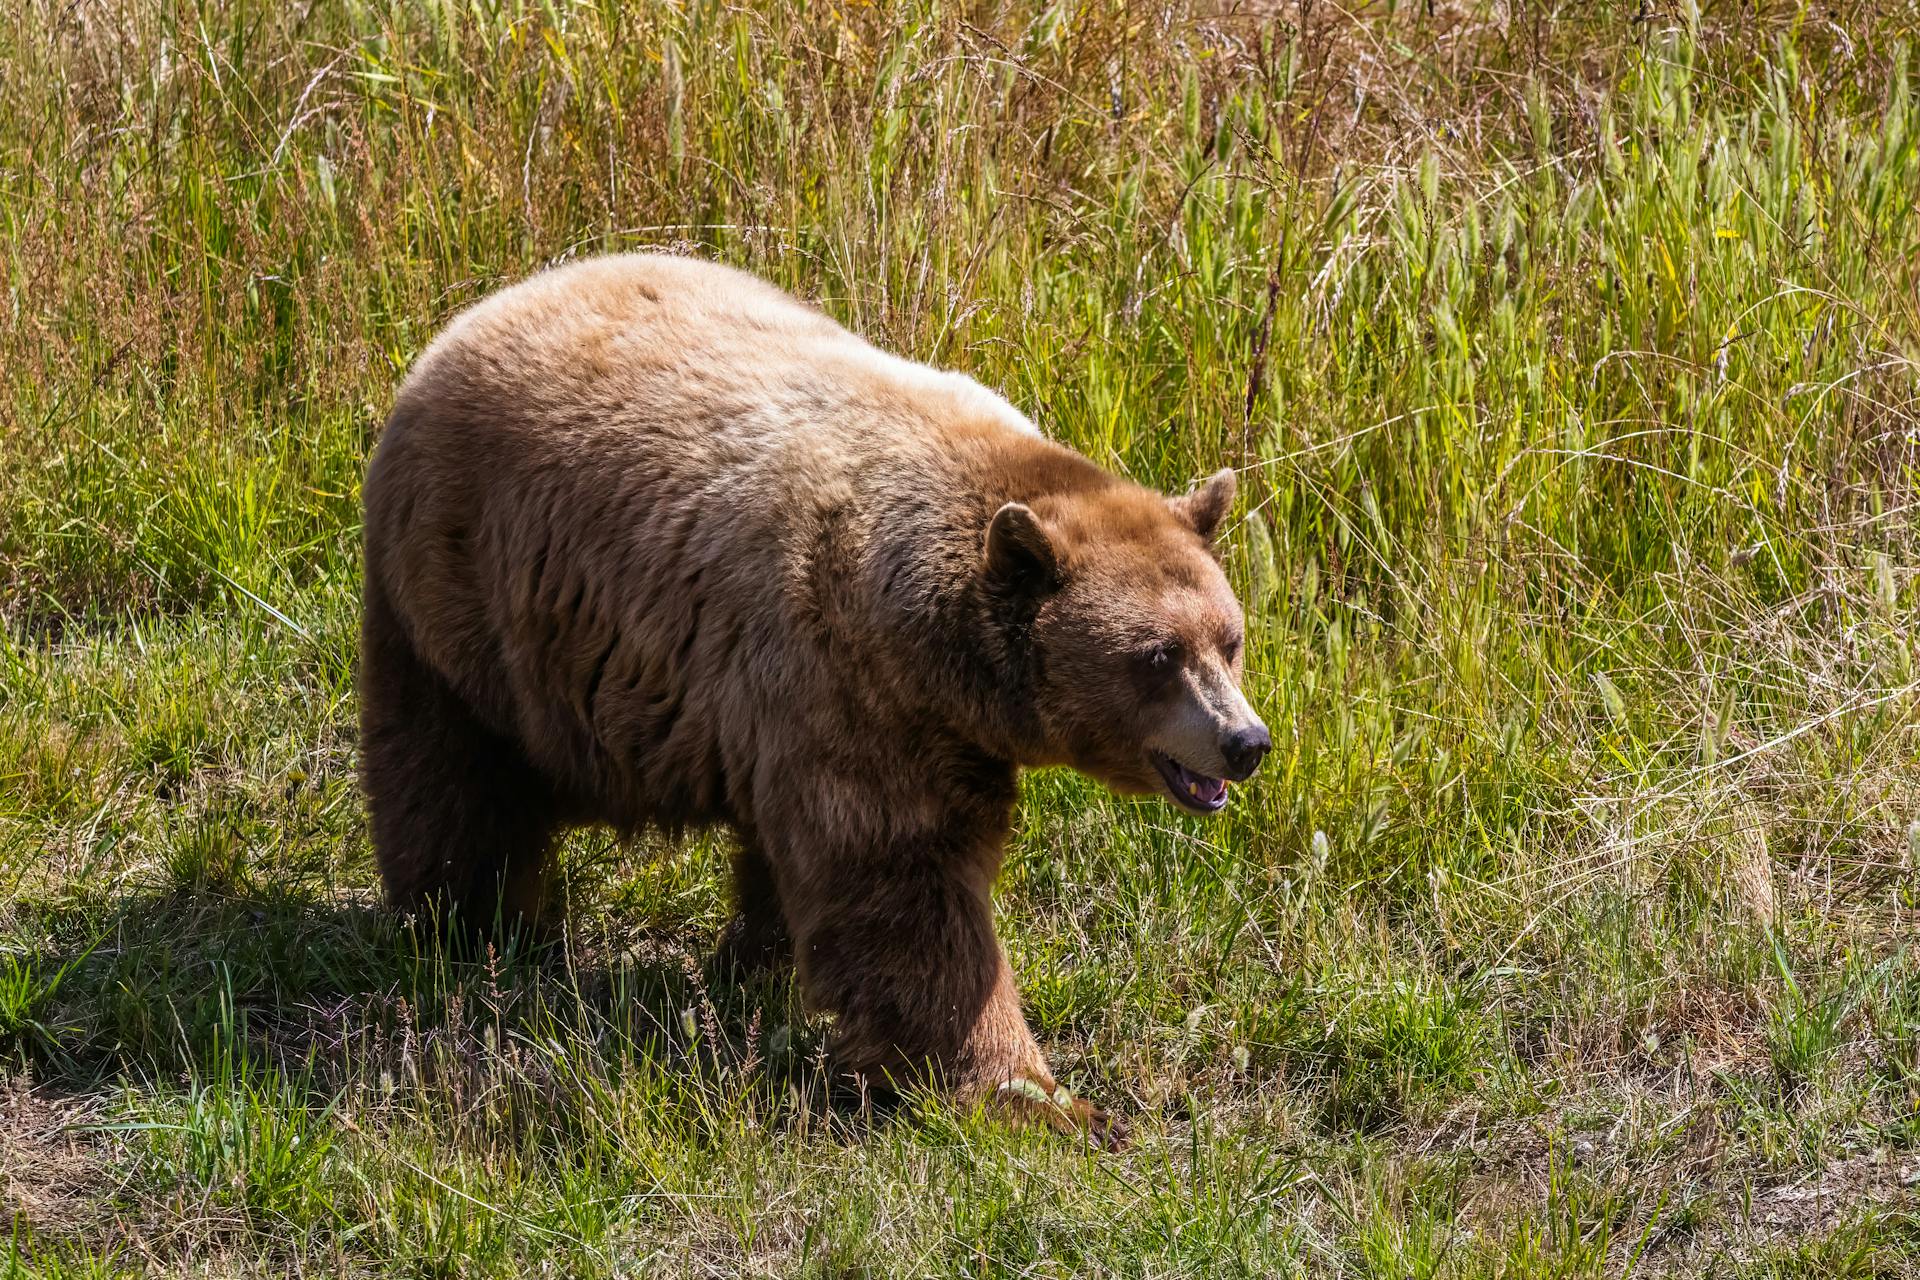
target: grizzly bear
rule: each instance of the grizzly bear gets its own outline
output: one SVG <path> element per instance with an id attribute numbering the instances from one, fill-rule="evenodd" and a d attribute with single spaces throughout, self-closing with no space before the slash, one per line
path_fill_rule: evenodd
<path id="1" fill-rule="evenodd" d="M 627 830 L 724 823 L 736 837 L 737 916 L 722 937 L 725 956 L 743 967 L 792 958 L 808 1006 L 832 1015 L 836 1065 L 883 1086 L 916 1081 L 1104 1142 L 1118 1139 L 1118 1123 L 1059 1089 L 1023 1015 L 993 924 L 989 892 L 1001 865 L 1022 767 L 1068 765 L 1124 793 L 1160 792 L 1191 812 L 1215 812 L 1270 748 L 1268 732 L 1240 692 L 1242 613 L 1210 544 L 1235 496 L 1230 469 L 1171 499 L 1114 476 L 1042 435 L 1012 405 L 969 378 L 891 357 L 780 290 L 736 270 L 679 257 L 623 254 L 551 269 L 461 313 L 420 357 L 402 386 L 366 478 L 361 743 L 377 864 L 393 904 L 494 922 L 539 919 L 557 829 L 596 822 Z"/>

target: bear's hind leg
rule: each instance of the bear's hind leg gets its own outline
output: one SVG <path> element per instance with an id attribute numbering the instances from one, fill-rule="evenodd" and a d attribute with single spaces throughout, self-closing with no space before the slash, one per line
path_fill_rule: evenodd
<path id="1" fill-rule="evenodd" d="M 832 901 L 788 905 L 802 983 L 810 1003 L 837 1015 L 832 1052 L 839 1067 L 882 1081 L 935 1083 L 964 1104 L 984 1103 L 1017 1124 L 1037 1124 L 1087 1136 L 1104 1148 L 1125 1145 L 1127 1127 L 1117 1118 L 1061 1092 L 1024 1018 L 1010 970 L 994 932 L 987 875 L 940 858 L 879 858 L 837 877 Z"/>
<path id="2" fill-rule="evenodd" d="M 415 654 L 390 606 L 370 581 L 366 594 L 360 686 L 362 779 L 369 806 L 376 859 L 389 902 L 402 909 L 428 913 L 446 912 L 470 930 L 538 923 L 544 902 L 551 839 L 558 815 L 553 791 L 515 744 L 484 726 L 442 677 Z"/>

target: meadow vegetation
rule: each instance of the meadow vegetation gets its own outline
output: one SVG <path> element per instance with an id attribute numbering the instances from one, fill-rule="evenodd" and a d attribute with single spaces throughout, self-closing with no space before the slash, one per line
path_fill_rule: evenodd
<path id="1" fill-rule="evenodd" d="M 0 1276 L 1595 1276 L 1920 1276 L 1920 689 L 1914 629 L 1920 617 L 1920 108 L 1910 7 L 1758 3 L 1006 4 L 546 0 L 8 0 L 0 52 Z M 571 927 L 563 946 L 452 957 L 380 909 L 353 767 L 360 474 L 397 379 L 458 308 L 545 263 L 636 246 L 702 253 L 764 273 L 897 352 L 969 371 L 1106 466 L 1174 491 L 1225 461 L 1244 483 L 1225 558 L 1248 606 L 1249 694 L 1276 733 L 1273 759 L 1212 823 L 1052 772 L 1028 776 L 1000 906 L 1030 1016 L 1065 1081 L 1133 1118 L 1135 1147 L 1108 1157 L 917 1101 L 880 1113 L 827 1088 L 823 1033 L 782 981 L 740 986 L 704 968 L 725 907 L 723 839 L 568 842 Z"/>

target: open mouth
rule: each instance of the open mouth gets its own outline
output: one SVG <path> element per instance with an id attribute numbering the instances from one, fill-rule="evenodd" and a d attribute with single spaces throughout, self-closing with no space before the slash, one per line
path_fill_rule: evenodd
<path id="1" fill-rule="evenodd" d="M 1226 805 L 1228 786 L 1226 780 L 1207 776 L 1193 771 L 1161 752 L 1152 751 L 1150 757 L 1163 778 L 1172 797 L 1183 806 L 1194 812 L 1211 814 L 1220 811 Z"/>

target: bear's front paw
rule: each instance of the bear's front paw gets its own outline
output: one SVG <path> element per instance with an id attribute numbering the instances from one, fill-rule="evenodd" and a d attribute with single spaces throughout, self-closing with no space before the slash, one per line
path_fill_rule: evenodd
<path id="1" fill-rule="evenodd" d="M 1063 1134 L 1085 1138 L 1100 1150 L 1111 1152 L 1123 1151 L 1130 1142 L 1130 1130 L 1125 1120 L 1072 1095 L 1064 1086 L 1057 1086 L 1050 1091 L 1038 1081 L 1022 1077 L 1001 1084 L 989 1098 L 988 1105 L 1008 1123 L 1016 1127 L 1046 1127 Z"/>

